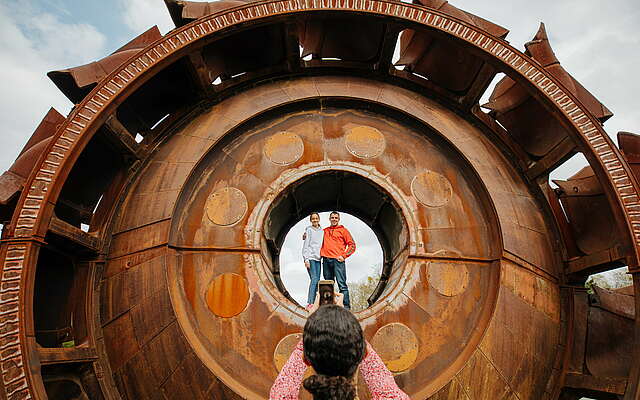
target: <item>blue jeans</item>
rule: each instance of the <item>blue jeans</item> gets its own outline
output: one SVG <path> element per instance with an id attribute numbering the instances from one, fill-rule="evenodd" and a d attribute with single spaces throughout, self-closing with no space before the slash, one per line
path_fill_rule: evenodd
<path id="1" fill-rule="evenodd" d="M 343 294 L 343 303 L 345 308 L 350 309 L 350 300 L 348 288 L 346 281 L 346 270 L 345 261 L 341 262 L 334 258 L 322 257 L 323 265 L 323 276 L 325 280 L 335 280 L 337 283 L 339 292 Z"/>
<path id="2" fill-rule="evenodd" d="M 313 304 L 315 301 L 316 295 L 318 288 L 318 283 L 320 279 L 321 262 L 318 260 L 309 260 L 310 266 L 308 272 L 310 279 L 310 283 L 308 293 L 308 304 Z"/>

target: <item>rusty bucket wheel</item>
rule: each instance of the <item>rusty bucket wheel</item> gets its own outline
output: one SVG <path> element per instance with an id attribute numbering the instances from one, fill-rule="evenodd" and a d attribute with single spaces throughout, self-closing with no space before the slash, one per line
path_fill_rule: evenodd
<path id="1" fill-rule="evenodd" d="M 607 344 L 607 322 L 613 319 L 628 332 L 623 338 L 638 353 L 636 316 L 600 304 L 606 315 L 591 309 L 578 285 L 586 274 L 626 264 L 634 274 L 637 300 L 638 245 L 640 238 L 638 184 L 627 161 L 600 125 L 611 114 L 557 63 L 542 27 L 523 54 L 504 41 L 506 30 L 443 2 L 425 1 L 420 5 L 378 0 L 288 1 L 207 5 L 168 1 L 177 28 L 163 37 L 152 29 L 101 62 L 96 80 L 87 79 L 87 66 L 50 75 L 67 96 L 80 102 L 66 120 L 52 111 L 44 120 L 14 166 L 3 177 L 3 215 L 13 215 L 3 231 L 0 336 L 4 398 L 60 398 L 76 393 L 89 398 L 149 398 L 160 392 L 166 397 L 263 398 L 303 322 L 303 315 L 270 290 L 268 241 L 254 212 L 287 190 L 277 185 L 304 168 L 370 170 L 389 181 L 408 224 L 389 235 L 410 243 L 393 262 L 410 262 L 411 268 L 389 270 L 389 279 L 398 283 L 380 289 L 380 302 L 361 317 L 367 336 L 376 344 L 402 387 L 415 398 L 455 398 L 470 389 L 468 396 L 550 398 L 590 391 L 632 399 L 638 395 L 639 365 L 593 354 L 594 344 Z M 549 172 L 578 151 L 584 154 L 591 167 L 553 192 L 546 182 Z M 324 106 L 326 99 L 353 99 L 408 113 L 429 130 L 365 107 Z M 596 224 L 589 224 L 585 204 L 600 208 L 616 222 L 604 247 Z M 495 90 L 484 114 L 476 103 L 497 72 L 507 75 Z M 402 71 L 391 65 L 391 56 L 400 35 Z M 636 138 L 624 135 L 623 152 L 632 158 Z M 255 122 L 257 113 L 277 109 L 281 114 Z M 312 99 L 319 105 L 299 110 L 291 104 Z M 588 327 L 600 327 L 600 336 L 593 337 Z M 360 379 L 361 399 L 367 395 Z"/>
<path id="2" fill-rule="evenodd" d="M 355 82 L 361 87 L 374 89 L 377 83 L 360 79 L 333 77 L 314 84 L 326 94 L 320 99 L 304 90 L 315 78 L 300 78 L 258 87 L 246 92 L 250 99 L 269 93 L 286 83 L 291 101 L 283 108 L 271 103 L 279 99 L 266 94 L 261 105 L 241 125 L 226 133 L 224 139 L 203 153 L 178 195 L 170 229 L 167 268 L 171 295 L 177 317 L 195 351 L 212 372 L 243 397 L 258 398 L 270 387 L 275 359 L 279 359 L 283 339 L 300 331 L 306 312 L 287 297 L 278 277 L 277 255 L 287 228 L 311 210 L 336 209 L 353 213 L 369 223 L 378 234 L 385 249 L 385 275 L 370 308 L 357 314 L 366 332 L 373 337 L 386 337 L 395 333 L 407 340 L 400 343 L 381 339 L 379 348 L 393 358 L 395 371 L 411 377 L 417 372 L 413 392 L 433 392 L 436 386 L 451 379 L 450 365 L 465 364 L 484 332 L 496 300 L 502 239 L 497 229 L 499 225 L 486 189 L 470 163 L 435 129 L 398 110 L 401 103 L 391 100 L 384 106 L 335 88 Z M 233 290 L 220 287 L 215 295 L 244 312 L 229 319 L 222 318 L 218 308 L 200 298 L 220 276 L 230 273 L 245 277 L 252 298 L 241 301 Z M 211 123 L 222 109 L 238 109 L 240 99 L 230 98 L 203 113 L 185 132 L 206 131 L 206 138 L 220 133 Z M 242 354 L 249 346 L 276 350 L 253 354 L 249 360 L 231 359 L 228 354 Z M 235 201 L 217 202 L 215 218 L 210 214 L 211 202 L 229 191 L 240 194 Z M 447 183 L 448 191 L 436 192 L 427 189 L 431 175 Z M 228 343 L 224 328 L 244 330 L 237 342 Z M 406 165 L 400 172 L 394 169 L 397 158 L 404 158 L 408 152 L 415 165 Z M 250 369 L 262 371 L 265 380 L 247 380 L 242 377 Z M 442 326 L 455 326 L 458 333 L 437 332 Z M 261 334 L 265 318 L 274 334 Z M 177 148 L 165 157 L 178 160 Z M 224 223 L 217 216 L 238 216 Z M 438 359 L 443 367 L 425 367 Z M 430 302 L 423 290 L 433 291 Z M 224 342 L 227 351 L 218 351 Z"/>

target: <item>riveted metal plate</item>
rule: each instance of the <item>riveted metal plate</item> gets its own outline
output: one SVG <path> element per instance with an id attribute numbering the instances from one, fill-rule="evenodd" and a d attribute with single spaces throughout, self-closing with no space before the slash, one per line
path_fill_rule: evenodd
<path id="1" fill-rule="evenodd" d="M 360 158 L 374 158 L 380 155 L 384 151 L 386 144 L 384 136 L 378 129 L 368 126 L 358 126 L 351 129 L 345 138 L 345 145 L 350 153 Z"/>
<path id="2" fill-rule="evenodd" d="M 242 276 L 232 273 L 225 273 L 216 277 L 210 284 L 206 292 L 206 300 L 208 308 L 215 314 L 220 317 L 229 318 L 239 314 L 246 308 L 249 298 L 249 292 L 247 282 Z"/>
<path id="3" fill-rule="evenodd" d="M 392 323 L 384 326 L 379 329 L 374 336 L 371 343 L 375 350 L 385 363 L 389 370 L 395 372 L 401 372 L 410 368 L 417 358 L 419 347 L 417 338 L 414 332 L 408 327 L 401 323 Z"/>
<path id="4" fill-rule="evenodd" d="M 246 197 L 242 191 L 236 188 L 230 187 L 225 187 L 212 193 L 207 200 L 206 207 L 207 216 L 212 223 L 222 226 L 230 226 L 236 224 L 246 214 L 248 207 Z"/>
<path id="5" fill-rule="evenodd" d="M 302 139 L 297 134 L 285 131 L 277 133 L 266 139 L 263 151 L 266 157 L 275 164 L 282 165 L 287 165 L 296 162 L 302 155 L 304 151 L 304 144 Z"/>
<path id="6" fill-rule="evenodd" d="M 448 179 L 440 174 L 432 171 L 426 171 L 414 177 L 412 181 L 411 188 L 414 197 L 422 204 L 429 207 L 440 207 L 448 203 L 452 195 L 452 187 Z"/>
<path id="7" fill-rule="evenodd" d="M 464 264 L 458 263 L 436 262 L 431 262 L 426 265 L 429 285 L 436 289 L 442 295 L 451 297 L 456 296 L 462 293 L 467 289 L 469 282 L 469 273 L 467 268 Z"/>

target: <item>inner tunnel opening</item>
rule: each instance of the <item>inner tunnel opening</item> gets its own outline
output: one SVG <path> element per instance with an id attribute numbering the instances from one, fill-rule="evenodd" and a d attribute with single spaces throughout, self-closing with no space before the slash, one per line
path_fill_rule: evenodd
<path id="1" fill-rule="evenodd" d="M 350 233 L 356 245 L 356 252 L 346 259 L 347 284 L 349 289 L 351 308 L 353 312 L 361 311 L 369 306 L 367 301 L 371 296 L 379 283 L 384 261 L 382 247 L 374 231 L 368 226 L 366 222 L 346 212 L 340 212 L 340 222 Z M 300 305 L 305 306 L 308 302 L 310 278 L 302 256 L 304 230 L 311 225 L 308 215 L 296 223 L 287 233 L 279 253 L 280 279 L 291 297 Z M 320 228 L 327 228 L 330 224 L 330 212 L 319 212 L 320 220 Z M 320 279 L 324 279 L 324 271 L 320 268 Z"/>
<path id="2" fill-rule="evenodd" d="M 270 206 L 265 219 L 263 237 L 266 243 L 264 256 L 268 259 L 276 287 L 291 301 L 301 306 L 306 306 L 309 280 L 302 258 L 302 234 L 306 226 L 310 225 L 309 216 L 313 211 L 322 214 L 320 223 L 323 228 L 329 226 L 329 213 L 334 210 L 340 213 L 341 223 L 350 231 L 356 243 L 356 253 L 346 259 L 347 283 L 373 276 L 379 270 L 379 278 L 363 306 L 352 309 L 357 312 L 373 304 L 392 289 L 402 267 L 401 257 L 408 248 L 408 228 L 400 207 L 385 189 L 374 181 L 377 177 L 365 177 L 356 173 L 337 169 L 313 173 L 302 177 L 282 190 Z M 361 257 L 368 254 L 375 255 L 377 250 L 377 262 L 369 262 L 376 257 Z M 298 273 L 290 274 L 292 268 L 298 269 Z M 294 286 L 290 280 L 298 280 Z"/>

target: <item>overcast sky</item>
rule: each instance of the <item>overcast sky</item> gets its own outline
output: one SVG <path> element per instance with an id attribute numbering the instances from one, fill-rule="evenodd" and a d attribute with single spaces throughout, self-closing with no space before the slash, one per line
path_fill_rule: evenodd
<path id="1" fill-rule="evenodd" d="M 0 168 L 3 172 L 9 167 L 39 122 L 51 106 L 66 115 L 72 106 L 46 76 L 46 72 L 84 64 L 105 56 L 155 24 L 164 33 L 174 27 L 162 0 L 24 0 L 18 1 L 0 0 L 0 72 L 4 89 L 0 97 L 0 125 L 4 131 L 0 138 Z M 518 49 L 524 49 L 523 44 L 533 37 L 541 21 L 545 22 L 551 44 L 563 66 L 615 114 L 604 126 L 612 138 L 620 130 L 640 132 L 640 79 L 636 72 L 640 63 L 640 7 L 637 0 L 622 0 L 605 2 L 601 0 L 457 0 L 450 3 L 510 29 L 507 39 Z M 361 246 L 357 255 L 368 268 L 381 258 L 379 244 L 377 250 L 371 232 L 368 240 L 366 230 L 343 216 L 343 221 L 353 232 Z M 293 267 L 300 252 L 300 233 L 306 225 L 306 221 L 294 229 L 283 250 L 283 267 Z M 567 178 L 585 164 L 577 157 L 555 174 L 554 178 Z M 300 283 L 289 288 L 290 292 L 304 295 L 305 284 L 294 276 L 291 280 Z M 328 225 L 328 219 L 323 217 L 322 226 Z"/>

